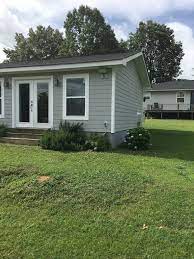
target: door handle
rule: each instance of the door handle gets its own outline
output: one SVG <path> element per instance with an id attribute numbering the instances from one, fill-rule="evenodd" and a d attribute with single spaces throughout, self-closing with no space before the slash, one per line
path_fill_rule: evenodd
<path id="1" fill-rule="evenodd" d="M 31 100 L 30 105 L 30 109 L 32 113 L 33 110 L 33 101 Z"/>

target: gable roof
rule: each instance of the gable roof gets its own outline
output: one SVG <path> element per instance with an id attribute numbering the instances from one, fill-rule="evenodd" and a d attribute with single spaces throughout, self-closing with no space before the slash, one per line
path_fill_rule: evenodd
<path id="1" fill-rule="evenodd" d="M 148 90 L 150 91 L 164 91 L 181 90 L 194 90 L 194 80 L 174 80 L 172 81 L 162 83 L 154 84 L 153 84 L 151 89 Z"/>
<path id="2" fill-rule="evenodd" d="M 5 74 L 12 74 L 30 72 L 28 73 L 35 72 L 41 72 L 41 71 L 45 72 L 62 71 L 86 69 L 104 67 L 110 67 L 120 65 L 126 66 L 130 61 L 134 60 L 136 68 L 145 87 L 150 87 L 150 83 L 144 59 L 142 52 L 134 53 L 126 52 L 122 53 L 121 52 L 117 53 L 113 53 L 94 55 L 84 56 L 66 57 L 47 60 L 41 61 L 23 62 L 17 63 L 0 63 L 0 75 L 2 76 Z"/>
<path id="3" fill-rule="evenodd" d="M 78 64 L 100 62 L 114 61 L 123 60 L 135 55 L 139 54 L 140 56 L 140 53 L 131 53 L 127 52 L 121 53 L 122 52 L 118 53 L 100 54 L 96 55 L 80 56 L 68 57 L 54 58 L 56 59 L 41 60 L 43 61 L 37 60 L 28 62 L 8 63 L 1 63 L 0 65 L 0 69 L 7 68 L 29 67 L 42 66 L 62 65 Z"/>

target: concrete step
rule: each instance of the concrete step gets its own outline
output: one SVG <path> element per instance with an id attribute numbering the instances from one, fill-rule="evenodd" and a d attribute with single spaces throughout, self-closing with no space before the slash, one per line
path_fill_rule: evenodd
<path id="1" fill-rule="evenodd" d="M 42 129 L 26 128 L 9 128 L 8 131 L 14 133 L 24 133 L 39 134 L 44 134 L 47 129 Z"/>
<path id="2" fill-rule="evenodd" d="M 34 139 L 40 139 L 43 134 L 38 133 L 40 134 L 28 132 L 23 133 L 25 132 L 11 132 L 9 130 L 6 136 L 6 137 L 15 138 L 19 138 Z"/>
<path id="3" fill-rule="evenodd" d="M 8 137 L 4 137 L 0 138 L 0 143 L 16 144 L 21 145 L 30 145 L 35 146 L 39 144 L 39 139 L 26 138 L 22 138 Z"/>

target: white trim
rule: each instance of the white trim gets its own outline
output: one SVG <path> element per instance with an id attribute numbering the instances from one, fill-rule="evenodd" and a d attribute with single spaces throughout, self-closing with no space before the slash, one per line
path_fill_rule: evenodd
<path id="1" fill-rule="evenodd" d="M 48 65 L 36 66 L 26 67 L 8 68 L 0 68 L 0 73 L 17 72 L 22 72 L 31 71 L 29 72 L 36 71 L 42 71 L 49 70 L 47 71 L 56 70 L 74 69 L 79 68 L 87 68 L 105 66 L 106 66 L 125 65 L 132 60 L 137 58 L 143 54 L 141 52 L 126 58 L 118 60 L 107 61 L 97 62 L 90 62 L 73 64 L 69 64 L 63 65 L 65 64 L 57 65 Z"/>
<path id="2" fill-rule="evenodd" d="M 111 133 L 115 133 L 115 98 L 116 82 L 116 73 L 113 69 L 112 72 L 112 88 L 111 103 Z"/>
<path id="3" fill-rule="evenodd" d="M 33 81 L 31 80 L 16 80 L 15 83 L 15 89 L 16 87 L 15 96 L 16 102 L 15 117 L 16 127 L 27 128 L 32 128 L 33 126 L 33 110 L 30 109 L 30 103 L 32 99 L 33 101 Z M 29 122 L 20 122 L 19 117 L 19 85 L 21 84 L 29 84 Z"/>
<path id="4" fill-rule="evenodd" d="M 1 98 L 0 96 L 1 102 L 1 110 L 0 119 L 4 118 L 4 114 L 5 116 L 4 111 L 5 109 L 4 108 L 5 100 L 4 102 L 5 97 L 4 92 L 5 85 L 4 84 L 4 79 L 2 78 L 0 79 L 1 85 L 0 84 L 1 90 Z"/>
<path id="5" fill-rule="evenodd" d="M 12 80 L 16 81 L 17 80 L 21 80 L 19 81 L 26 80 L 48 80 L 48 79 L 52 80 L 53 78 L 52 74 L 51 76 L 34 76 L 20 77 L 13 77 Z"/>
<path id="6" fill-rule="evenodd" d="M 127 58 L 123 59 L 122 65 L 123 64 L 125 67 L 127 64 L 127 63 L 134 59 L 139 58 L 137 57 L 143 56 L 142 52 L 138 52 L 140 53 L 137 53 Z"/>
<path id="7" fill-rule="evenodd" d="M 53 86 L 51 82 L 53 82 L 53 80 L 49 78 L 50 79 L 38 79 L 33 81 L 34 88 L 33 91 L 34 112 L 33 117 L 33 127 L 38 128 L 53 128 L 53 89 L 52 85 Z M 38 120 L 38 115 L 37 98 L 37 84 L 39 83 L 48 83 L 48 123 L 39 123 Z"/>
<path id="8" fill-rule="evenodd" d="M 12 80 L 12 128 L 16 127 L 15 126 L 15 122 L 16 124 L 15 119 L 15 81 L 13 77 Z"/>
<path id="9" fill-rule="evenodd" d="M 53 75 L 49 75 L 51 76 L 38 76 L 18 77 L 13 77 L 12 80 L 12 128 L 19 127 L 23 127 L 42 128 L 52 128 L 53 126 L 53 87 L 54 89 L 53 80 Z M 31 92 L 31 98 L 33 98 L 33 100 L 36 100 L 35 96 L 35 83 L 39 81 L 39 80 L 48 81 L 49 83 L 49 122 L 48 124 L 36 123 L 35 121 L 35 117 L 36 117 L 33 113 L 33 118 L 30 119 L 30 123 L 22 123 L 16 122 L 19 120 L 15 117 L 19 116 L 17 114 L 17 109 L 16 104 L 17 104 L 16 100 L 17 96 L 16 97 L 17 93 L 16 87 L 17 88 L 16 84 L 21 83 L 27 82 L 34 87 L 33 88 Z"/>
<path id="10" fill-rule="evenodd" d="M 176 91 L 174 92 L 181 91 L 193 91 L 194 89 L 165 89 L 159 90 L 151 89 L 149 90 L 144 91 L 147 92 L 171 92 L 174 91 L 172 92 Z"/>
<path id="11" fill-rule="evenodd" d="M 64 75 L 63 78 L 63 119 L 66 120 L 88 120 L 89 118 L 89 73 L 85 73 L 83 74 L 72 74 Z M 66 115 L 66 99 L 67 101 L 66 92 L 66 80 L 69 78 L 84 78 L 85 80 L 85 115 L 83 116 L 70 116 Z M 79 98 L 79 96 L 75 96 L 77 97 L 70 97 L 73 98 Z M 82 95 L 81 97 L 83 97 Z"/>
<path id="12" fill-rule="evenodd" d="M 49 100 L 50 118 L 51 122 L 50 123 L 51 128 L 55 127 L 54 126 L 54 121 L 53 117 L 54 109 L 54 77 L 52 74 L 50 84 L 51 84 L 50 87 L 50 96 Z"/>

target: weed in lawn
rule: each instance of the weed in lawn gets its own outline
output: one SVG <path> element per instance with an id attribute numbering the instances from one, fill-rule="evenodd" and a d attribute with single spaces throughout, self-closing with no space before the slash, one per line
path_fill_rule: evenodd
<path id="1" fill-rule="evenodd" d="M 194 224 L 193 219 L 194 181 L 194 145 L 190 144 L 194 142 L 194 122 L 184 122 L 184 128 L 179 121 L 177 125 L 172 121 L 159 121 L 149 120 L 145 126 L 151 129 L 153 146 L 147 152 L 125 152 L 124 150 L 107 153 L 81 152 L 76 153 L 62 153 L 42 150 L 36 147 L 29 147 L 6 145 L 0 145 L 0 175 L 1 179 L 0 198 L 0 250 L 1 258 L 154 258 L 193 258 L 194 252 Z M 51 177 L 42 183 L 37 180 L 42 176 Z"/>

